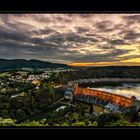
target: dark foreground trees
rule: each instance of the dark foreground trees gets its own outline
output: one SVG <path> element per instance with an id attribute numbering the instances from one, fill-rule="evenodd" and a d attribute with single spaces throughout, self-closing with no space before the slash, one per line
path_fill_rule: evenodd
<path id="1" fill-rule="evenodd" d="M 34 88 L 33 90 L 28 90 L 28 91 L 25 95 L 21 96 L 19 96 L 12 98 L 8 95 L 0 95 L 0 117 L 4 118 L 5 119 L 9 118 L 16 119 L 18 120 L 41 111 L 43 110 L 49 105 L 58 100 L 62 97 L 60 93 L 60 95 L 56 93 L 56 91 L 52 83 L 42 83 L 39 89 Z"/>

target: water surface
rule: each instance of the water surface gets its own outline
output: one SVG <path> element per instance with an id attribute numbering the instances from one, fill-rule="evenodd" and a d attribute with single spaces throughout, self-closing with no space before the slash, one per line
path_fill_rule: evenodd
<path id="1" fill-rule="evenodd" d="M 128 84 L 123 84 L 120 86 L 109 86 L 95 87 L 97 88 L 93 87 L 92 89 L 100 90 L 103 91 L 110 92 L 116 94 L 125 96 L 130 98 L 132 96 L 136 96 L 136 98 L 140 100 L 140 82 L 139 84 L 137 83 L 130 83 Z"/>

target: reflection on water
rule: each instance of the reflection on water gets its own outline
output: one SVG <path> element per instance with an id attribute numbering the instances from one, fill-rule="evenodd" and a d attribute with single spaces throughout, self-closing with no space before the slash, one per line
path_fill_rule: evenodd
<path id="1" fill-rule="evenodd" d="M 132 96 L 136 96 L 136 98 L 140 100 L 140 84 L 136 84 L 130 83 L 132 84 L 124 84 L 121 86 L 114 86 L 116 87 L 112 86 L 114 87 L 109 86 L 105 86 L 98 88 L 92 88 L 94 89 L 104 91 L 110 92 L 116 94 L 122 95 L 130 98 Z"/>

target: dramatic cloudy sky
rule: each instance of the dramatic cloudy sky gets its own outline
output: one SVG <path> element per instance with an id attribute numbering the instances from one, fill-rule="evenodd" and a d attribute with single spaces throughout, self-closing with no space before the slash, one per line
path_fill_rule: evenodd
<path id="1" fill-rule="evenodd" d="M 76 66 L 84 66 L 91 65 L 95 66 L 110 65 L 140 65 L 140 14 L 0 14 L 0 58 L 15 59 L 35 59 L 52 62 L 60 63 L 64 63 Z"/>

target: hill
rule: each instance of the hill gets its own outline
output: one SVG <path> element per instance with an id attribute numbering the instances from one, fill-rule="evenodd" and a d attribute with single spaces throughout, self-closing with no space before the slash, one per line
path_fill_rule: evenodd
<path id="1" fill-rule="evenodd" d="M 107 66 L 105 67 L 97 67 L 87 68 L 86 70 L 88 74 L 94 74 L 92 73 L 96 74 L 96 76 L 108 77 L 112 78 L 111 77 L 128 78 L 140 78 L 140 66 Z"/>
<path id="2" fill-rule="evenodd" d="M 86 67 L 80 68 L 76 71 L 70 72 L 65 72 L 65 74 L 69 75 L 69 79 L 72 80 L 80 79 L 91 78 L 140 78 L 140 66 L 106 66 L 102 67 Z"/>
<path id="3" fill-rule="evenodd" d="M 38 69 L 49 68 L 68 68 L 69 66 L 64 64 L 54 63 L 46 62 L 37 60 L 33 60 L 17 59 L 10 59 L 12 60 L 4 59 L 0 59 L 0 71 L 10 70 L 14 70 L 24 68 Z"/>

